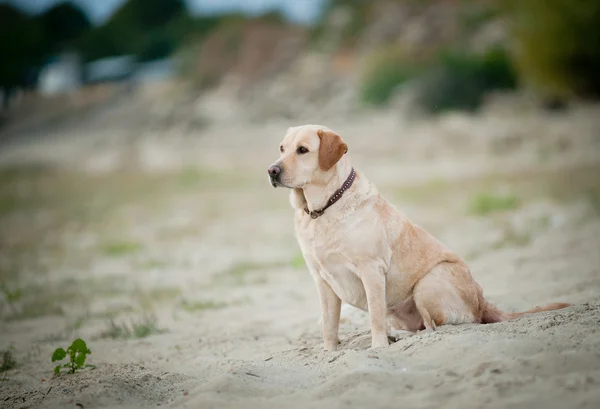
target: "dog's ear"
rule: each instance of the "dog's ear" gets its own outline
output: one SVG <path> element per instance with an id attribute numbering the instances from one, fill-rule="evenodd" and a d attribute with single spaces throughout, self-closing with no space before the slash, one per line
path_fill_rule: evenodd
<path id="1" fill-rule="evenodd" d="M 318 159 L 320 168 L 324 171 L 327 171 L 335 165 L 348 150 L 347 146 L 339 135 L 330 131 L 318 130 L 317 133 L 320 139 L 319 155 Z"/>

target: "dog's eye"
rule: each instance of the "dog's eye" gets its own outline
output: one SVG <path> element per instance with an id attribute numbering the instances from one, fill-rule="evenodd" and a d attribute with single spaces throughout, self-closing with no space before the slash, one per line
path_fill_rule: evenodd
<path id="1" fill-rule="evenodd" d="M 308 152 L 308 149 L 302 146 L 297 148 L 297 153 L 299 154 L 303 154 Z"/>
<path id="2" fill-rule="evenodd" d="M 280 146 L 280 152 L 283 153 L 284 151 L 284 150 L 283 146 Z"/>

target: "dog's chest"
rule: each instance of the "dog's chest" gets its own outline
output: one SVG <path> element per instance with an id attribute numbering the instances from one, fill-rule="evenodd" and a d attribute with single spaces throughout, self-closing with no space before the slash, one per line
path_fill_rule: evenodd
<path id="1" fill-rule="evenodd" d="M 347 238 L 340 234 L 341 225 L 334 226 L 333 223 L 329 223 L 325 220 L 311 220 L 307 221 L 305 218 L 296 225 L 297 238 L 302 250 L 304 254 L 309 254 L 317 260 L 321 264 L 327 263 L 327 260 L 336 254 L 347 252 Z"/>
<path id="2" fill-rule="evenodd" d="M 318 270 L 312 272 L 319 274 L 322 279 L 326 281 L 338 296 L 345 302 L 360 308 L 366 308 L 366 296 L 362 282 L 356 273 L 356 263 L 352 255 L 357 253 L 351 248 L 351 238 L 343 235 L 333 234 L 333 227 L 325 224 L 320 225 L 316 224 L 298 230 L 298 240 L 304 254 L 316 263 Z"/>

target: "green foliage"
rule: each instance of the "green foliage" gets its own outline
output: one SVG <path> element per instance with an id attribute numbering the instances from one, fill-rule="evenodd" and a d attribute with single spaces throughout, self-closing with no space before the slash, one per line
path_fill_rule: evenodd
<path id="1" fill-rule="evenodd" d="M 548 97 L 566 97 L 574 95 L 600 97 L 600 28 L 600 2 L 585 0 L 506 0 L 503 5 L 510 24 L 511 37 L 515 44 L 513 58 L 524 83 Z"/>
<path id="2" fill-rule="evenodd" d="M 460 53 L 453 52 L 440 54 L 439 63 L 423 80 L 419 92 L 419 103 L 427 110 L 431 112 L 439 112 L 451 109 L 473 111 L 477 109 L 481 104 L 485 95 L 494 90 L 513 89 L 518 85 L 515 71 L 505 51 L 498 48 L 489 51 L 483 55 Z"/>
<path id="3" fill-rule="evenodd" d="M 198 44 L 213 30 L 234 21 L 248 21 L 248 16 L 234 14 L 225 16 L 193 17 L 188 14 L 183 0 L 128 0 L 105 24 L 90 31 L 77 40 L 76 47 L 82 54 L 84 61 L 88 61 L 112 56 L 127 55 L 137 56 L 139 61 L 148 61 L 163 58 L 171 55 L 179 48 L 188 43 Z M 272 12 L 260 17 L 263 21 L 280 24 L 283 20 L 281 14 Z M 230 45 L 238 46 L 241 32 Z"/>
<path id="4" fill-rule="evenodd" d="M 226 307 L 227 305 L 226 303 L 209 300 L 200 300 L 190 301 L 184 300 L 181 304 L 182 308 L 186 311 L 190 312 L 208 310 L 220 309 Z"/>
<path id="5" fill-rule="evenodd" d="M 1 291 L 3 295 L 5 300 L 11 305 L 20 300 L 23 296 L 23 292 L 22 288 L 18 287 L 14 288 L 9 288 L 9 286 L 5 284 L 1 284 L 3 285 L 0 285 L 0 291 Z"/>
<path id="6" fill-rule="evenodd" d="M 149 30 L 153 30 L 165 25 L 185 10 L 185 4 L 184 0 L 128 0 L 114 15 L 111 20 L 117 23 L 122 24 L 126 23 L 137 28 Z"/>
<path id="7" fill-rule="evenodd" d="M 46 56 L 48 47 L 44 34 L 43 29 L 37 20 L 22 13 L 14 7 L 0 3 L 0 40 L 0 54 L 2 61 L 0 64 L 0 87 L 8 87 L 15 86 L 23 82 L 26 70 L 30 69 L 41 63 Z"/>
<path id="8" fill-rule="evenodd" d="M 59 374 L 62 367 L 69 369 L 68 373 L 73 374 L 78 370 L 87 367 L 93 367 L 93 365 L 86 365 L 85 362 L 87 358 L 87 355 L 91 354 L 91 350 L 87 346 L 86 342 L 80 338 L 78 338 L 68 347 L 66 351 L 62 348 L 57 348 L 52 355 L 51 360 L 53 362 L 61 361 L 67 357 L 69 358 L 69 362 L 57 365 L 54 369 L 54 374 Z"/>
<path id="9" fill-rule="evenodd" d="M 470 208 L 470 213 L 477 215 L 487 215 L 495 212 L 509 210 L 517 208 L 519 204 L 519 201 L 517 197 L 513 195 L 498 195 L 485 193 L 481 193 L 474 196 L 471 201 Z"/>
<path id="10" fill-rule="evenodd" d="M 66 2 L 55 6 L 40 16 L 32 17 L 23 13 L 9 5 L 0 4 L 0 39 L 0 54 L 2 58 L 2 64 L 0 64 L 0 86 L 9 87 L 20 85 L 29 85 L 33 80 L 32 73 L 43 64 L 51 54 L 61 51 L 84 32 L 90 29 L 91 25 L 84 13 L 78 8 L 72 4 Z"/>
<path id="11" fill-rule="evenodd" d="M 5 372 L 16 367 L 17 363 L 15 359 L 13 353 L 14 349 L 15 348 L 11 347 L 1 352 L 2 358 L 2 360 L 0 364 L 0 372 Z"/>
<path id="12" fill-rule="evenodd" d="M 340 47 L 354 47 L 356 43 L 367 26 L 372 2 L 365 0 L 328 0 L 322 13 L 322 17 L 318 24 L 311 29 L 311 43 L 318 43 L 327 33 L 329 29 L 327 24 L 334 13 L 341 8 L 348 12 L 348 20 L 341 29 L 339 33 L 341 42 L 337 45 Z"/>
<path id="13" fill-rule="evenodd" d="M 128 241 L 116 241 L 114 242 L 107 242 L 102 245 L 102 250 L 105 255 L 113 257 L 118 257 L 122 256 L 136 253 L 140 251 L 142 247 L 139 243 Z"/>
<path id="14" fill-rule="evenodd" d="M 64 2 L 54 6 L 39 17 L 46 37 L 50 39 L 53 44 L 58 47 L 66 42 L 76 39 L 91 28 L 91 23 L 85 14 L 77 7 L 73 4 L 68 2 Z"/>
<path id="15" fill-rule="evenodd" d="M 596 188 L 597 189 L 591 189 L 587 192 L 587 196 L 589 200 L 591 206 L 596 216 L 600 216 L 600 189 Z"/>
<path id="16" fill-rule="evenodd" d="M 138 59 L 141 61 L 150 61 L 160 59 L 165 57 L 173 53 L 177 45 L 177 41 L 173 38 L 163 35 L 156 35 L 149 39 L 144 48 L 139 52 Z"/>
<path id="17" fill-rule="evenodd" d="M 158 334 L 166 332 L 165 330 L 158 327 L 156 317 L 152 315 L 145 315 L 139 320 L 133 320 L 129 323 L 121 322 L 119 323 L 112 319 L 109 322 L 109 328 L 100 335 L 104 338 L 121 339 L 144 338 L 154 334 Z"/>
<path id="18" fill-rule="evenodd" d="M 77 46 L 86 61 L 112 56 L 133 54 L 137 56 L 143 61 L 161 58 L 170 55 L 180 41 L 184 31 L 181 27 L 189 28 L 190 22 L 185 10 L 183 0 L 129 0 L 115 13 L 107 23 L 90 31 L 77 41 Z"/>
<path id="19" fill-rule="evenodd" d="M 300 251 L 292 258 L 291 263 L 292 268 L 298 269 L 303 268 L 307 267 L 306 266 L 305 260 L 303 255 Z"/>
<path id="20" fill-rule="evenodd" d="M 415 77 L 417 70 L 413 61 L 407 58 L 403 50 L 396 46 L 388 46 L 373 52 L 366 60 L 361 89 L 360 93 L 362 101 L 368 104 L 377 106 L 386 104 L 393 94 L 396 88 L 411 79 Z"/>
<path id="21" fill-rule="evenodd" d="M 18 311 L 16 305 L 22 298 L 24 294 L 22 288 L 18 287 L 14 288 L 10 288 L 7 284 L 4 283 L 0 285 L 0 291 L 2 294 L 4 299 L 11 309 L 13 314 L 16 314 Z"/>
<path id="22" fill-rule="evenodd" d="M 243 39 L 243 25 L 250 19 L 246 16 L 237 14 L 231 14 L 224 16 L 219 16 L 212 18 L 205 18 L 195 19 L 189 24 L 190 28 L 184 42 L 179 49 L 178 57 L 180 62 L 180 75 L 187 78 L 198 89 L 207 89 L 217 85 L 224 74 L 230 69 L 236 58 Z M 207 44 L 206 40 L 209 35 L 211 43 L 222 41 L 222 45 L 218 45 L 207 52 Z"/>
<path id="23" fill-rule="evenodd" d="M 486 2 L 479 3 L 475 0 L 467 1 L 468 5 L 460 9 L 460 23 L 463 29 L 468 33 L 475 33 L 483 26 L 498 16 L 498 11 L 495 4 L 484 3 Z"/>

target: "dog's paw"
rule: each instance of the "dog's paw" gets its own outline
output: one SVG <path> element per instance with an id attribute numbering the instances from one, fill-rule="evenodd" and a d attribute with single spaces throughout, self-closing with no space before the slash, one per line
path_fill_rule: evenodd
<path id="1" fill-rule="evenodd" d="M 436 332 L 436 329 L 434 328 L 429 328 L 425 329 L 418 331 L 418 334 L 428 334 Z"/>
<path id="2" fill-rule="evenodd" d="M 336 351 L 338 346 L 340 343 L 339 338 L 338 340 L 326 342 L 324 344 L 324 351 L 328 352 L 332 352 Z"/>
<path id="3" fill-rule="evenodd" d="M 414 335 L 414 332 L 409 331 L 405 330 L 390 330 L 388 334 L 388 341 L 392 343 L 396 342 L 404 338 Z"/>
<path id="4" fill-rule="evenodd" d="M 369 351 L 373 351 L 375 350 L 384 348 L 389 346 L 389 342 L 386 334 L 386 337 L 381 339 L 373 340 L 370 348 L 368 348 Z"/>

